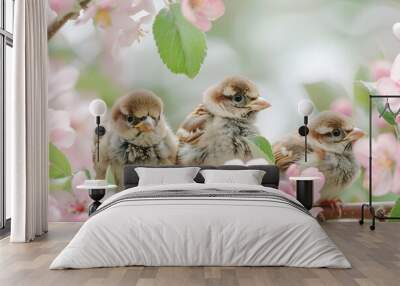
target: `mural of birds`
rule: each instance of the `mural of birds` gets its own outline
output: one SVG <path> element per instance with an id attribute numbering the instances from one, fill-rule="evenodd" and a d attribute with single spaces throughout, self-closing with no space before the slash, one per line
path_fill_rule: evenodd
<path id="1" fill-rule="evenodd" d="M 265 99 L 261 98 L 258 90 L 255 84 L 246 78 L 239 76 L 232 76 L 226 78 L 217 85 L 209 87 L 203 94 L 203 103 L 198 106 L 192 113 L 188 115 L 177 131 L 177 136 L 179 141 L 177 159 L 177 164 L 186 165 L 219 165 L 231 159 L 239 159 L 246 161 L 252 158 L 252 153 L 247 139 L 259 133 L 254 124 L 256 116 L 258 112 L 271 106 Z"/>
<path id="2" fill-rule="evenodd" d="M 359 171 L 359 167 L 353 153 L 352 146 L 354 142 L 364 136 L 364 132 L 354 126 L 350 118 L 335 112 L 329 111 L 323 111 L 311 120 L 309 125 L 308 148 L 308 159 L 306 163 L 304 157 L 304 138 L 296 133 L 288 136 L 277 142 L 273 145 L 273 149 L 277 166 L 284 172 L 292 164 L 296 164 L 303 170 L 310 167 L 314 167 L 324 174 L 326 181 L 321 194 L 320 204 L 333 205 L 340 200 L 338 198 L 341 191 L 355 179 Z"/>
<path id="3" fill-rule="evenodd" d="M 125 164 L 156 165 L 161 165 L 174 164 L 176 156 L 176 152 L 177 144 L 175 136 L 169 127 L 163 115 L 163 104 L 160 98 L 150 91 L 144 90 L 138 90 L 122 97 L 117 100 L 112 109 L 110 121 L 108 125 L 106 134 L 101 138 L 100 145 L 100 156 L 98 162 L 95 153 L 93 155 L 93 161 L 96 174 L 96 179 L 105 179 L 107 167 L 110 166 L 117 184 L 121 186 L 122 180 L 122 169 Z"/>

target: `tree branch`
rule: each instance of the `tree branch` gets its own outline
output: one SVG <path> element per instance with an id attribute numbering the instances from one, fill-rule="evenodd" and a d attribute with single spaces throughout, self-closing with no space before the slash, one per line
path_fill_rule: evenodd
<path id="1" fill-rule="evenodd" d="M 70 12 L 66 14 L 61 18 L 55 20 L 48 28 L 48 41 L 62 28 L 65 23 L 74 18 L 79 16 L 79 12 Z M 83 0 L 80 2 L 80 6 L 83 8 L 81 9 L 86 9 L 91 0 Z"/>

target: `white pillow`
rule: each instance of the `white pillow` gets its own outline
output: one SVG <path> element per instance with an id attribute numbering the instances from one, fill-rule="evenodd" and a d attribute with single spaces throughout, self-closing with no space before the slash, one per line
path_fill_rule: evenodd
<path id="1" fill-rule="evenodd" d="M 153 168 L 139 167 L 134 169 L 139 177 L 139 186 L 154 185 L 176 184 L 195 183 L 194 179 L 201 168 L 197 167 L 193 167 L 171 168 Z"/>
<path id="2" fill-rule="evenodd" d="M 205 180 L 205 184 L 216 183 L 231 183 L 238 184 L 257 185 L 261 185 L 264 176 L 266 172 L 261 170 L 221 170 L 208 169 L 200 171 Z"/>

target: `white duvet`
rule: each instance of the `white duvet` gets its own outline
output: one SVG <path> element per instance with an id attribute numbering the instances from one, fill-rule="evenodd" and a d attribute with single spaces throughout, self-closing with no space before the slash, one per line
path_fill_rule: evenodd
<path id="1" fill-rule="evenodd" d="M 104 209 L 90 218 L 81 228 L 72 240 L 51 264 L 50 269 L 106 267 L 126 266 L 131 265 L 160 266 L 278 266 L 351 268 L 350 264 L 323 230 L 315 219 L 291 205 L 254 198 L 196 198 L 159 198 L 125 201 L 109 205 L 114 201 L 133 192 L 177 190 L 203 190 L 213 188 L 220 190 L 260 190 L 289 197 L 277 190 L 255 185 L 207 184 L 186 184 L 182 185 L 148 186 L 132 188 L 119 193 L 109 198 L 101 205 Z"/>

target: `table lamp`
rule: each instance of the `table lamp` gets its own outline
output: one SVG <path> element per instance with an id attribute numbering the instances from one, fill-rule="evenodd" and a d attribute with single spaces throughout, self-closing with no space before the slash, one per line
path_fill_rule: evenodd
<path id="1" fill-rule="evenodd" d="M 305 140 L 305 162 L 307 162 L 307 136 L 309 132 L 309 128 L 307 127 L 308 123 L 308 116 L 312 114 L 314 107 L 313 103 L 309 100 L 303 100 L 298 103 L 298 113 L 304 117 L 304 125 L 300 127 L 298 131 L 301 136 L 304 136 Z"/>
<path id="2" fill-rule="evenodd" d="M 106 132 L 106 128 L 100 125 L 101 121 L 101 117 L 105 115 L 107 111 L 107 106 L 105 102 L 103 100 L 99 99 L 95 99 L 90 103 L 89 107 L 89 111 L 93 117 L 94 116 L 96 119 L 96 124 L 97 126 L 95 130 L 95 133 L 97 137 L 97 161 L 99 161 L 99 143 L 100 137 L 104 135 Z"/>

